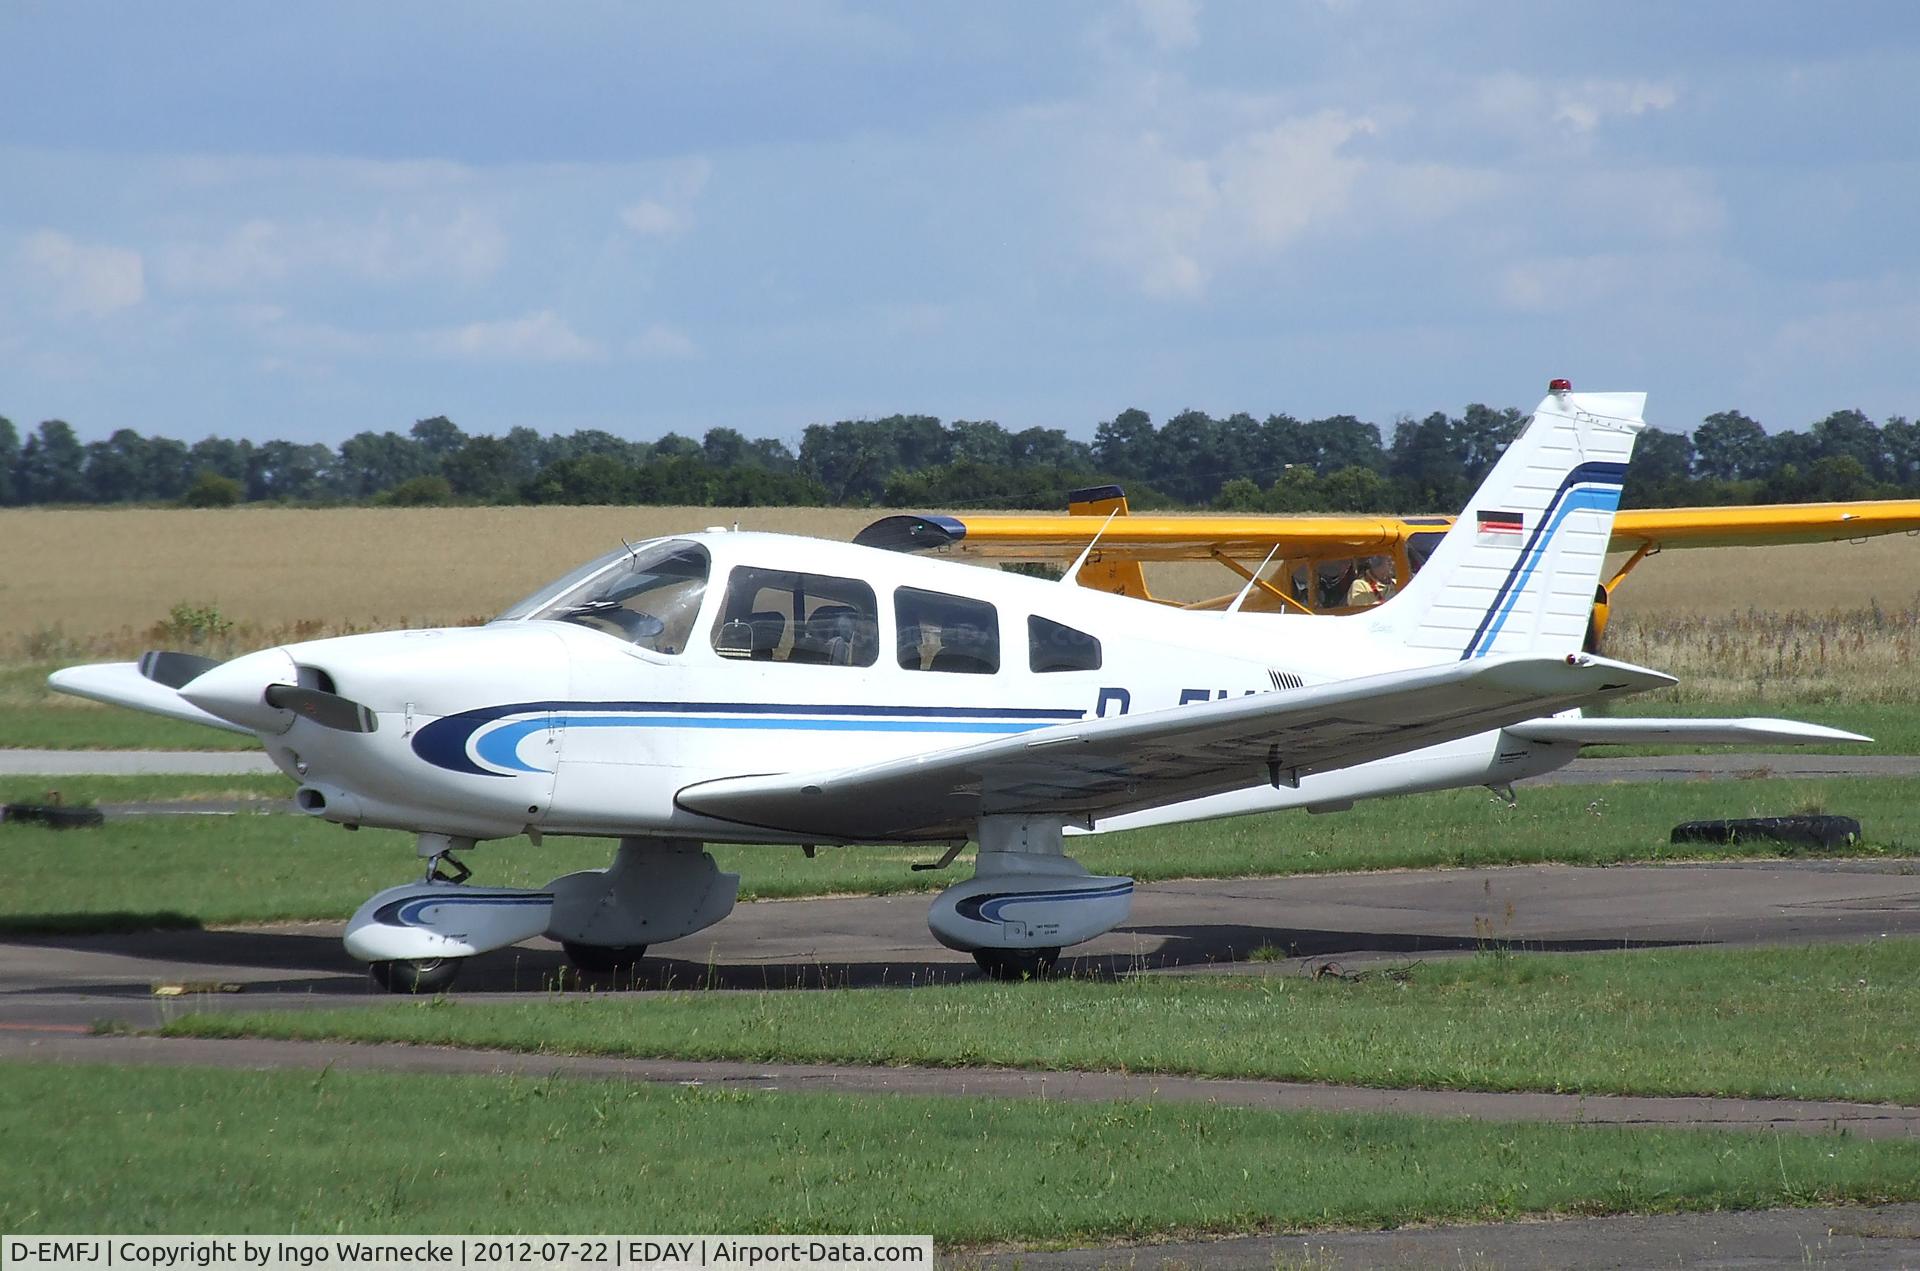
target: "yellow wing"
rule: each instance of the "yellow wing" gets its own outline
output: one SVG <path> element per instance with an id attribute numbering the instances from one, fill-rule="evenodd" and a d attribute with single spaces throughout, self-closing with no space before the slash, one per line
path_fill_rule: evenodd
<path id="1" fill-rule="evenodd" d="M 1123 492 L 1111 486 L 1073 493 L 1069 513 L 904 515 L 883 518 L 864 529 L 854 541 L 902 550 L 930 550 L 999 561 L 1070 562 L 1098 535 L 1098 546 L 1078 575 L 1081 585 L 1153 601 L 1141 563 L 1214 560 L 1253 585 L 1246 608 L 1348 613 L 1351 583 L 1368 556 L 1389 557 L 1394 580 L 1409 579 L 1453 522 L 1453 517 L 1169 514 L 1130 515 Z M 1862 539 L 1899 532 L 1920 532 L 1920 500 L 1872 501 L 1623 510 L 1615 518 L 1610 550 L 1633 555 L 1597 594 L 1591 640 L 1597 641 L 1606 624 L 1611 593 L 1639 561 L 1656 551 L 1709 546 L 1758 546 Z M 1223 608 L 1233 599 L 1232 593 L 1188 603 L 1187 608 Z M 1260 578 L 1242 562 L 1269 559 L 1275 564 Z"/>
<path id="2" fill-rule="evenodd" d="M 1799 504 L 1627 510 L 1616 512 L 1612 550 L 1636 550 L 1647 543 L 1660 550 L 1688 547 L 1755 546 L 1863 539 L 1898 532 L 1920 532 L 1920 499 Z"/>
<path id="3" fill-rule="evenodd" d="M 867 527 L 855 541 L 1008 561 L 1068 561 L 1099 532 L 1099 554 L 1105 559 L 1165 561 L 1262 558 L 1277 546 L 1278 556 L 1321 558 L 1394 553 L 1411 538 L 1422 533 L 1444 533 L 1454 519 L 1447 516 L 1419 517 L 1308 515 L 1127 514 L 1123 498 L 1088 500 L 1090 513 L 972 514 L 888 517 Z M 1717 546 L 1754 546 L 1859 539 L 1899 532 L 1920 532 L 1920 499 L 1851 502 L 1625 510 L 1616 513 L 1611 551 L 1633 551 L 1649 544 L 1658 549 Z M 1101 531 L 1101 524 L 1117 502 L 1122 513 Z"/>

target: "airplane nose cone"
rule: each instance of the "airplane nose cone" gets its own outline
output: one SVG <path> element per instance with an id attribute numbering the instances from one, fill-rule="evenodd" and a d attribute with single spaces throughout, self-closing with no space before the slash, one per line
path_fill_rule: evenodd
<path id="1" fill-rule="evenodd" d="M 268 705 L 264 699 L 265 689 L 274 684 L 297 684 L 297 668 L 290 654 L 279 648 L 247 654 L 211 668 L 177 690 L 184 700 L 214 715 L 260 733 L 279 734 L 290 728 L 294 718 L 293 712 Z"/>

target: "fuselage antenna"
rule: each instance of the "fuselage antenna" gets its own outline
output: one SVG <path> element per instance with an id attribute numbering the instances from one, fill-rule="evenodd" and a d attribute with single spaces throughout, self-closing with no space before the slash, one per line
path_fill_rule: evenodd
<path id="1" fill-rule="evenodd" d="M 1071 566 L 1061 577 L 1060 582 L 1069 586 L 1076 585 L 1077 575 L 1089 558 L 1100 538 L 1121 509 L 1115 507 Z"/>

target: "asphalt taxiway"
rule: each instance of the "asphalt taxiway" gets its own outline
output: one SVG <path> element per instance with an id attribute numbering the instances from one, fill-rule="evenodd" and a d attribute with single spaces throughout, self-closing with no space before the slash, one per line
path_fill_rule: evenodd
<path id="1" fill-rule="evenodd" d="M 1061 966 L 1075 976 L 1297 973 L 1476 952 L 1494 943 L 1517 950 L 1573 952 L 1699 944 L 1783 944 L 1920 934 L 1920 860 L 1753 861 L 1593 867 L 1553 865 L 1171 882 L 1141 885 L 1128 923 L 1072 951 Z M 0 1027 L 73 1026 L 108 1020 L 144 1027 L 179 1005 L 153 995 L 155 985 L 224 986 L 227 992 L 195 993 L 195 1009 L 295 1009 L 373 995 L 366 974 L 341 948 L 339 922 L 274 926 L 0 938 Z M 651 950 L 630 990 L 911 986 L 976 976 L 971 959 L 936 945 L 926 929 L 927 895 L 746 902 L 718 926 Z M 492 999 L 546 994 L 571 974 L 558 946 L 538 940 L 472 959 L 451 991 L 457 996 Z"/>
<path id="2" fill-rule="evenodd" d="M 336 1066 L 419 1072 L 529 1073 L 752 1089 L 1050 1098 L 1206 1101 L 1247 1107 L 1394 1112 L 1499 1120 L 1683 1126 L 1920 1138 L 1920 1108 L 1799 1100 L 1633 1097 L 1379 1089 L 1131 1074 L 695 1062 L 549 1056 L 397 1046 L 113 1035 L 101 1021 L 148 1029 L 184 1011 L 307 1009 L 385 999 L 341 949 L 339 923 L 15 938 L 0 941 L 0 1059 L 293 1068 Z M 1920 860 L 1742 862 L 1610 867 L 1533 866 L 1257 879 L 1179 881 L 1141 886 L 1128 924 L 1078 949 L 1062 966 L 1073 976 L 1346 973 L 1363 966 L 1457 956 L 1498 944 L 1511 950 L 1576 952 L 1678 946 L 1859 942 L 1920 933 Z M 594 991 L 808 989 L 843 985 L 908 988 L 975 977 L 971 959 L 936 946 L 925 930 L 927 896 L 920 895 L 745 903 L 716 928 L 658 947 L 631 984 L 590 983 Z M 584 987 L 551 942 L 535 941 L 474 959 L 452 991 L 467 1000 L 537 1001 Z"/>
<path id="3" fill-rule="evenodd" d="M 308 1008 L 384 999 L 341 948 L 338 922 L 283 926 L 0 939 L 0 1061 L 524 1074 L 759 1090 L 1092 1100 L 1196 1101 L 1243 1107 L 1389 1112 L 1475 1119 L 1920 1138 L 1920 1108 L 1825 1101 L 1382 1089 L 1141 1074 L 664 1061 L 314 1042 L 166 1038 L 99 1031 L 99 1021 L 150 1027 L 181 1011 Z M 1920 934 L 1920 860 L 1705 862 L 1604 867 L 1534 866 L 1144 884 L 1129 922 L 1064 960 L 1078 976 L 1341 973 L 1367 965 L 1464 955 L 1496 943 L 1519 951 L 1591 951 L 1669 946 L 1860 942 Z M 1300 1236 L 982 1257 L 978 1264 L 1069 1267 L 1477 1265 L 1639 1266 L 1645 1264 L 1904 1267 L 1920 1257 L 1920 1206 L 1873 1210 L 1797 1211 L 1541 1222 Z M 916 895 L 748 903 L 708 932 L 657 947 L 630 991 L 925 985 L 975 976 L 970 960 L 936 946 L 924 926 L 928 897 Z M 577 987 L 557 946 L 536 941 L 473 960 L 452 992 L 470 1000 L 549 1000 L 559 986 Z"/>

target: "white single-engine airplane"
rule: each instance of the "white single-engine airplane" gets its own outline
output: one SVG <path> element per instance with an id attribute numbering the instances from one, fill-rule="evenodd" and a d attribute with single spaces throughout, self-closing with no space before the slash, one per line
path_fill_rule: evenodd
<path id="1" fill-rule="evenodd" d="M 377 893 L 350 920 L 345 947 L 392 990 L 437 991 L 468 957 L 546 933 L 586 970 L 628 967 L 649 946 L 706 928 L 731 912 L 739 876 L 720 872 L 703 843 L 925 843 L 979 846 L 973 877 L 940 893 L 928 919 L 934 936 L 1003 978 L 1045 970 L 1062 949 L 1115 928 L 1129 913 L 1132 879 L 1092 875 L 1065 853 L 1066 835 L 1297 807 L 1340 811 L 1359 798 L 1513 781 L 1561 767 L 1587 742 L 1867 740 L 1835 730 L 1777 720 L 1582 719 L 1577 708 L 1673 683 L 1671 676 L 1580 652 L 1624 472 L 1641 419 L 1644 394 L 1577 394 L 1559 380 L 1417 577 L 1379 607 L 1346 617 L 1185 611 L 1037 579 L 841 542 L 713 530 L 623 547 L 546 587 L 483 627 L 356 635 L 277 647 L 224 662 L 173 652 L 54 673 L 60 691 L 257 735 L 313 817 L 416 832 L 427 877 Z M 488 839 L 559 834 L 619 837 L 611 868 L 566 874 L 539 890 L 470 886 L 455 854 Z"/>

